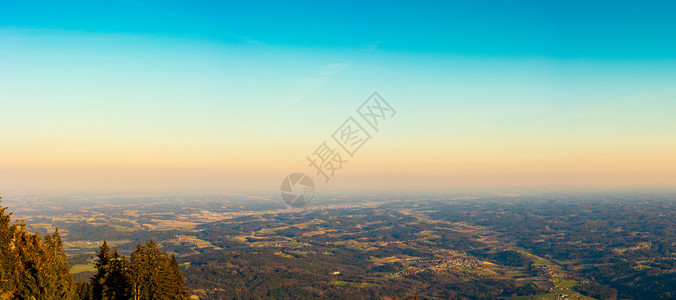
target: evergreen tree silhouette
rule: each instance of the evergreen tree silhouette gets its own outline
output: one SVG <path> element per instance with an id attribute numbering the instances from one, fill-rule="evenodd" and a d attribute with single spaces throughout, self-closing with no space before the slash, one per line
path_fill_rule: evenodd
<path id="1" fill-rule="evenodd" d="M 11 222 L 11 213 L 6 213 L 7 207 L 0 207 L 0 299 L 75 299 L 75 287 L 66 255 L 63 248 L 63 243 L 57 229 L 52 235 L 46 235 L 43 241 L 38 234 L 32 234 L 26 230 L 26 224 L 19 222 Z"/>

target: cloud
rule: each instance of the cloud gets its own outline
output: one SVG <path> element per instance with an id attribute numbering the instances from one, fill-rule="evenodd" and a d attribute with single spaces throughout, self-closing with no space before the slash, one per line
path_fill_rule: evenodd
<path id="1" fill-rule="evenodd" d="M 288 97 L 284 103 L 277 107 L 275 111 L 279 111 L 284 109 L 289 106 L 299 102 L 306 98 L 309 94 L 325 85 L 327 83 L 335 76 L 347 68 L 350 65 L 343 63 L 335 63 L 322 66 L 317 72 L 315 76 L 302 79 L 294 89 L 294 92 Z"/>

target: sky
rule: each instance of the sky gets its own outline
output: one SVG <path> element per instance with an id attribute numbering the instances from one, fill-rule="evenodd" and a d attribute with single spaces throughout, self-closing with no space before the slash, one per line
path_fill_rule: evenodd
<path id="1" fill-rule="evenodd" d="M 331 4 L 312 2 L 233 2 L 117 1 L 111 4 L 82 1 L 1 1 L 0 14 L 0 192 L 93 193 L 212 193 L 245 192 L 276 193 L 284 177 L 293 172 L 308 173 L 320 192 L 505 190 L 550 187 L 615 189 L 620 188 L 676 188 L 676 28 L 676 3 L 668 1 L 491 1 L 386 2 L 342 1 Z M 352 157 L 342 152 L 344 162 L 328 181 L 307 162 L 326 140 L 332 150 L 343 151 L 333 141 L 331 135 L 351 116 L 372 136 Z M 381 122 L 377 132 L 368 126 L 356 111 L 376 91 L 397 113 Z"/>

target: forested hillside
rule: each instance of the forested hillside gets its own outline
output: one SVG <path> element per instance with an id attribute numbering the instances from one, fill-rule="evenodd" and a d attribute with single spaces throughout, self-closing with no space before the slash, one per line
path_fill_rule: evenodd
<path id="1" fill-rule="evenodd" d="M 0 207 L 0 299 L 75 299 L 76 286 L 70 273 L 66 255 L 63 249 L 62 241 L 57 230 L 52 234 L 41 239 L 38 234 L 32 234 L 27 231 L 24 222 L 11 222 L 11 213 L 6 213 L 6 207 Z"/>
<path id="2" fill-rule="evenodd" d="M 186 299 L 190 297 L 189 291 L 184 285 L 184 280 L 174 256 L 169 256 L 164 252 L 159 250 L 157 243 L 151 240 L 144 245 L 139 245 L 128 260 L 117 252 L 117 248 L 110 248 L 104 240 L 97 257 L 96 273 L 90 282 L 74 282 L 58 229 L 42 238 L 38 234 L 27 232 L 25 223 L 11 220 L 12 213 L 7 213 L 7 207 L 0 207 L 0 299 L 136 299 Z"/>

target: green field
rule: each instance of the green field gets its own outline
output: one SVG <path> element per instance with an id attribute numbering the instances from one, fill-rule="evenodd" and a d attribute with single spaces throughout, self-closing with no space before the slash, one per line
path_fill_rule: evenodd
<path id="1" fill-rule="evenodd" d="M 93 264 L 82 264 L 78 265 L 75 265 L 71 267 L 71 274 L 75 274 L 79 273 L 92 271 L 96 271 L 95 265 Z"/>

